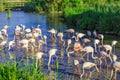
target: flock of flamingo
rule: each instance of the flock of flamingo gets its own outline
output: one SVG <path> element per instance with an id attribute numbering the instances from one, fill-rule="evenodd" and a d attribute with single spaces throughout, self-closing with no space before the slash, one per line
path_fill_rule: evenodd
<path id="1" fill-rule="evenodd" d="M 23 53 L 31 52 L 29 53 L 35 52 L 34 56 L 36 57 L 36 68 L 39 62 L 42 58 L 45 53 L 42 47 L 44 45 L 48 46 L 48 40 L 51 40 L 51 42 L 55 43 L 61 47 L 63 47 L 65 50 L 66 57 L 69 59 L 71 59 L 74 53 L 74 57 L 79 57 L 79 59 L 75 59 L 74 58 L 73 63 L 76 68 L 76 69 L 80 69 L 80 60 L 83 60 L 85 57 L 85 55 L 87 59 L 82 63 L 82 69 L 80 74 L 80 78 L 82 78 L 84 76 L 85 72 L 85 70 L 89 70 L 90 68 L 94 67 L 98 73 L 99 73 L 102 68 L 102 65 L 105 65 L 107 68 L 108 66 L 112 67 L 111 73 L 110 77 L 112 78 L 114 71 L 115 73 L 120 70 L 120 62 L 117 61 L 117 58 L 115 50 L 115 45 L 116 45 L 118 41 L 114 40 L 110 43 L 112 44 L 104 44 L 104 35 L 102 34 L 98 34 L 95 29 L 93 32 L 89 31 L 89 30 L 85 32 L 87 33 L 78 32 L 74 32 L 76 31 L 73 29 L 68 29 L 62 32 L 58 32 L 53 28 L 49 30 L 48 31 L 49 34 L 47 35 L 43 35 L 39 25 L 36 27 L 26 28 L 25 25 L 21 25 L 18 25 L 15 27 L 13 36 L 14 36 L 13 40 L 9 41 L 8 39 L 9 35 L 7 32 L 8 29 L 9 31 L 9 26 L 5 25 L 0 31 L 0 41 L 1 39 L 0 46 L 2 48 L 6 48 L 4 47 L 8 46 L 7 50 L 8 52 L 16 50 L 22 50 Z M 49 59 L 48 60 L 48 64 L 46 65 L 50 66 L 51 65 L 52 57 L 55 56 L 57 57 L 58 55 L 56 54 L 59 49 L 57 48 L 51 47 L 49 51 L 48 52 Z M 107 57 L 110 61 L 108 63 L 107 59 Z M 99 64 L 97 63 L 96 62 L 97 59 L 99 62 Z M 80 55 L 81 54 L 80 58 L 78 55 Z"/>

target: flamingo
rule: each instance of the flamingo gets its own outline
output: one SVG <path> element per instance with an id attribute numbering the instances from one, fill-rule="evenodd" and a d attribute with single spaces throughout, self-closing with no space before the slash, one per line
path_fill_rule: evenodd
<path id="1" fill-rule="evenodd" d="M 22 28 L 20 26 L 16 26 L 15 29 L 15 31 L 19 31 L 20 32 Z"/>
<path id="2" fill-rule="evenodd" d="M 96 38 L 97 37 L 97 33 L 95 29 L 93 32 L 93 36 Z"/>
<path id="3" fill-rule="evenodd" d="M 0 39 L 4 40 L 4 38 L 0 30 Z"/>
<path id="4" fill-rule="evenodd" d="M 59 37 L 60 41 L 63 41 L 63 47 L 65 45 L 65 41 L 63 39 L 63 33 L 61 32 L 59 32 L 57 36 Z"/>
<path id="5" fill-rule="evenodd" d="M 74 51 L 78 51 L 84 48 L 82 46 L 79 42 L 75 42 L 74 45 Z"/>
<path id="6" fill-rule="evenodd" d="M 34 27 L 33 32 L 38 33 L 40 34 L 38 35 L 42 38 L 40 39 L 43 39 L 42 34 L 42 30 L 38 27 L 36 28 L 35 29 Z M 39 26 L 39 25 L 38 24 L 38 26 Z"/>
<path id="7" fill-rule="evenodd" d="M 96 40 L 95 38 L 94 43 L 95 52 L 97 52 L 96 45 L 97 45 L 101 42 L 97 39 Z"/>
<path id="8" fill-rule="evenodd" d="M 35 45 L 36 40 L 34 38 L 30 38 L 29 40 L 29 44 L 30 42 L 34 47 L 38 47 Z"/>
<path id="9" fill-rule="evenodd" d="M 50 65 L 51 59 L 54 54 L 56 57 L 57 57 L 55 53 L 56 53 L 57 49 L 50 49 L 49 52 L 49 56 L 48 67 Z"/>
<path id="10" fill-rule="evenodd" d="M 38 61 L 41 60 L 42 57 L 44 53 L 42 52 L 37 52 L 35 56 L 36 56 L 36 66 L 37 68 Z"/>
<path id="11" fill-rule="evenodd" d="M 115 53 L 115 45 L 116 45 L 118 41 L 114 40 L 112 42 L 112 47 L 114 47 L 114 55 Z"/>
<path id="12" fill-rule="evenodd" d="M 79 68 L 79 61 L 78 60 L 74 60 L 74 66 L 76 71 L 79 72 L 80 71 Z"/>
<path id="13" fill-rule="evenodd" d="M 102 48 L 106 50 L 107 53 L 109 51 L 111 55 L 112 51 L 112 46 L 110 45 L 100 45 L 99 48 Z"/>
<path id="14" fill-rule="evenodd" d="M 61 32 L 59 32 L 57 36 L 59 37 L 62 42 L 63 40 L 63 33 Z"/>
<path id="15" fill-rule="evenodd" d="M 39 40 L 38 43 L 38 50 L 42 48 L 40 47 L 44 44 L 46 44 L 46 42 L 42 40 Z"/>
<path id="16" fill-rule="evenodd" d="M 67 42 L 66 53 L 67 51 L 67 57 L 70 58 L 70 54 L 69 56 L 70 53 L 74 53 L 74 51 L 69 52 L 68 50 L 70 46 L 71 42 L 72 43 L 71 39 L 68 39 Z"/>
<path id="17" fill-rule="evenodd" d="M 2 29 L 1 32 L 3 35 L 8 37 L 7 29 Z"/>
<path id="18" fill-rule="evenodd" d="M 113 70 L 115 70 L 115 78 L 116 78 L 117 74 L 117 71 L 120 71 L 120 62 L 117 61 L 117 56 L 114 54 L 112 55 L 113 61 L 112 67 L 115 68 L 111 70 L 111 75 L 110 80 L 112 78 L 113 74 Z M 115 80 L 116 80 L 116 79 L 115 79 Z"/>
<path id="19" fill-rule="evenodd" d="M 83 45 L 82 43 L 83 46 L 87 43 L 91 42 L 91 40 L 86 38 L 83 39 Z"/>
<path id="20" fill-rule="evenodd" d="M 7 25 L 3 26 L 3 29 L 8 29 L 9 27 L 10 26 Z"/>
<path id="21" fill-rule="evenodd" d="M 31 32 L 31 29 L 27 28 L 29 29 L 25 29 L 24 32 L 29 33 Z"/>
<path id="22" fill-rule="evenodd" d="M 47 41 L 47 36 L 45 34 L 43 37 L 45 44 L 47 44 L 47 42 L 46 39 Z"/>
<path id="23" fill-rule="evenodd" d="M 90 68 L 95 67 L 98 73 L 99 71 L 99 70 L 96 64 L 92 62 L 84 62 L 82 66 L 82 69 L 83 71 L 80 77 L 81 78 L 82 78 L 85 72 L 84 70 L 87 69 L 89 70 Z"/>
<path id="24" fill-rule="evenodd" d="M 87 33 L 88 36 L 91 36 L 91 31 L 88 30 Z"/>
<path id="25" fill-rule="evenodd" d="M 2 47 L 6 45 L 7 41 L 6 39 L 4 42 L 3 40 L 0 44 L 0 47 Z"/>
<path id="26" fill-rule="evenodd" d="M 74 36 L 75 30 L 73 29 L 69 29 L 65 30 L 65 33 L 72 33 L 72 38 Z"/>
<path id="27" fill-rule="evenodd" d="M 108 65 L 106 60 L 107 56 L 110 60 L 112 64 L 112 59 L 109 53 L 108 53 L 104 51 L 100 51 L 99 53 L 101 57 L 99 58 L 100 62 L 100 67 L 101 69 L 101 65 L 102 63 L 101 58 L 103 58 L 105 62 L 106 65 Z"/>
<path id="28" fill-rule="evenodd" d="M 53 28 L 50 30 L 47 31 L 52 34 L 52 35 L 56 40 L 56 37 L 57 31 Z"/>
<path id="29" fill-rule="evenodd" d="M 87 54 L 92 53 L 92 59 L 97 59 L 99 57 L 94 57 L 94 51 L 93 47 L 89 46 L 87 46 L 82 49 L 81 50 L 81 51 L 85 51 L 86 53 L 81 57 L 83 57 Z M 88 61 L 89 57 L 89 55 L 87 58 Z"/>
<path id="30" fill-rule="evenodd" d="M 102 34 L 97 34 L 98 39 L 101 39 L 102 46 L 103 44 L 104 35 Z"/>
<path id="31" fill-rule="evenodd" d="M 13 40 L 11 41 L 9 41 L 8 46 L 9 44 L 8 50 L 10 50 L 12 46 L 13 48 L 15 45 L 15 41 Z"/>
<path id="32" fill-rule="evenodd" d="M 80 37 L 80 39 L 86 35 L 83 33 L 76 33 L 76 38 L 75 36 L 71 37 L 76 39 L 74 40 L 77 41 L 79 40 Z"/>

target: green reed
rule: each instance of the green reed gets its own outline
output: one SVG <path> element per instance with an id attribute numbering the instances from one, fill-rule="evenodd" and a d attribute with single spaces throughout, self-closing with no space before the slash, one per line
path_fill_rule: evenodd
<path id="1" fill-rule="evenodd" d="M 39 71 L 38 70 L 35 66 L 34 64 L 29 64 L 31 65 L 24 64 L 26 65 L 22 67 L 18 67 L 18 66 L 20 62 L 13 61 L 15 62 L 12 64 L 8 61 L 9 62 L 7 62 L 4 64 L 0 64 L 0 80 L 47 80 L 48 79 L 47 76 Z"/>

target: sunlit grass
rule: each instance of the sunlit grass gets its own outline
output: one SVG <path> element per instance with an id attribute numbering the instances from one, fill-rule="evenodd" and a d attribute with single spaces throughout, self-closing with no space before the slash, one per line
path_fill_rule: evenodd
<path id="1" fill-rule="evenodd" d="M 29 65 L 25 65 L 24 67 L 19 68 L 17 67 L 18 63 L 16 63 L 16 60 L 12 66 L 10 62 L 8 62 L 4 64 L 0 64 L 0 80 L 47 80 L 48 79 L 46 75 L 46 74 L 41 73 L 38 68 L 35 67 L 34 64 L 32 64 L 28 66 Z"/>

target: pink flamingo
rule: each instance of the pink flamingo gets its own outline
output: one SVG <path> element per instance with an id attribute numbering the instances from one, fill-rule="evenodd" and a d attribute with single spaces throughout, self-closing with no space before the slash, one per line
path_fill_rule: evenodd
<path id="1" fill-rule="evenodd" d="M 99 71 L 99 70 L 96 64 L 91 62 L 84 62 L 82 68 L 83 71 L 80 77 L 81 78 L 82 78 L 85 72 L 85 69 L 89 69 L 88 70 L 93 67 L 95 67 L 98 73 Z"/>
<path id="2" fill-rule="evenodd" d="M 50 49 L 49 52 L 49 56 L 48 67 L 50 65 L 51 59 L 54 54 L 56 57 L 57 57 L 55 53 L 56 53 L 57 49 Z"/>

